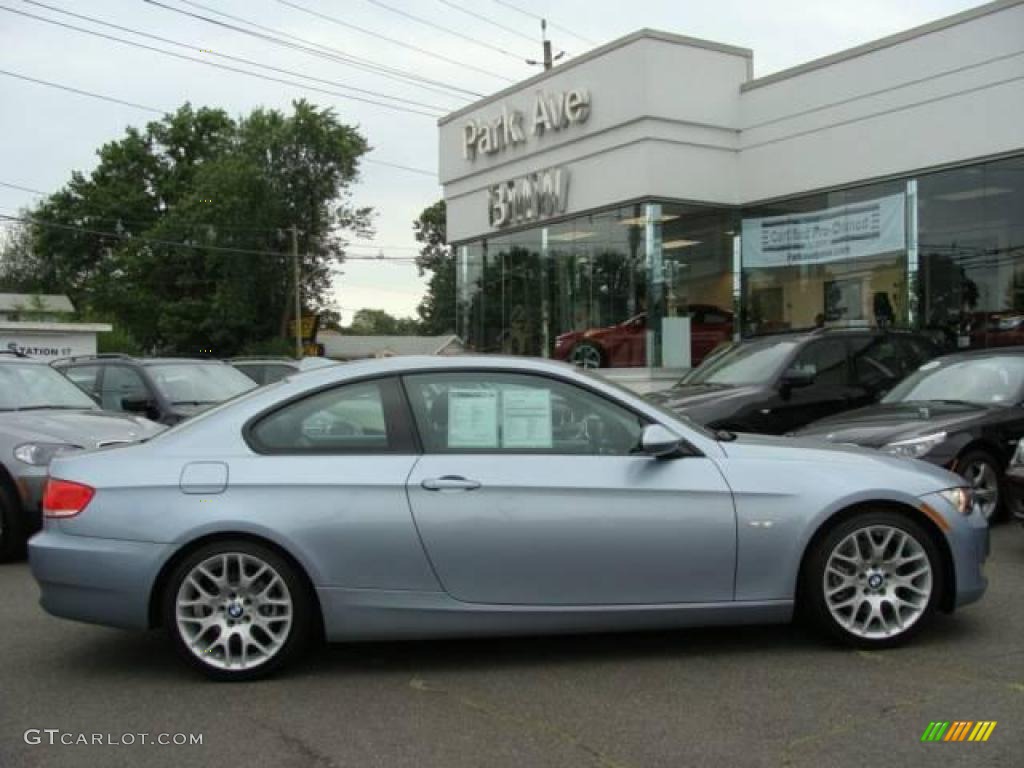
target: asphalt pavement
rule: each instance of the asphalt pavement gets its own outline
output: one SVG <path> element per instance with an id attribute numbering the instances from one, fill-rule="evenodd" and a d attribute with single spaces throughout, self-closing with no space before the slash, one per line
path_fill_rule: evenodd
<path id="1" fill-rule="evenodd" d="M 37 607 L 38 592 L 24 563 L 0 566 L 0 768 L 122 766 L 325 768 L 505 766 L 567 768 L 806 766 L 1020 766 L 1024 760 L 1024 529 L 1008 524 L 994 530 L 989 590 L 983 601 L 952 616 L 941 616 L 913 644 L 893 651 L 868 653 L 826 645 L 797 627 L 754 627 L 626 635 L 326 646 L 278 678 L 255 683 L 225 685 L 207 682 L 181 663 L 162 634 L 125 632 L 52 619 Z M 932 720 L 997 721 L 988 743 L 921 743 L 922 732 Z M 201 736 L 202 744 L 143 744 L 150 741 Z"/>

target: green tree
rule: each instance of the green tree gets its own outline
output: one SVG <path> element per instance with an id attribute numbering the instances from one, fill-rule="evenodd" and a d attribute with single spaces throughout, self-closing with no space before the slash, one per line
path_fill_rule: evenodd
<path id="1" fill-rule="evenodd" d="M 359 310 L 354 314 L 352 322 L 344 331 L 349 334 L 356 335 L 416 335 L 421 332 L 419 323 L 414 318 L 396 318 L 384 310 L 364 308 Z"/>
<path id="2" fill-rule="evenodd" d="M 447 243 L 446 226 L 446 203 L 443 199 L 424 210 L 413 224 L 416 240 L 424 245 L 415 260 L 420 277 L 429 274 L 426 292 L 417 309 L 423 333 L 429 335 L 455 333 L 456 319 L 456 288 L 454 252 Z"/>
<path id="3" fill-rule="evenodd" d="M 304 313 L 328 308 L 333 271 L 343 261 L 345 237 L 370 235 L 372 211 L 352 204 L 350 188 L 368 144 L 355 128 L 341 123 L 333 111 L 297 101 L 289 114 L 261 109 L 236 120 L 221 110 L 184 108 L 100 148 L 97 168 L 88 176 L 75 172 L 66 186 L 30 212 L 34 219 L 51 225 L 30 224 L 30 247 L 19 246 L 11 269 L 0 270 L 0 278 L 52 292 L 68 294 L 81 312 L 110 317 L 146 350 L 186 353 L 211 346 L 218 354 L 231 355 L 247 347 L 285 336 L 294 309 L 290 226 L 298 227 Z M 218 248 L 261 252 L 239 253 Z"/>

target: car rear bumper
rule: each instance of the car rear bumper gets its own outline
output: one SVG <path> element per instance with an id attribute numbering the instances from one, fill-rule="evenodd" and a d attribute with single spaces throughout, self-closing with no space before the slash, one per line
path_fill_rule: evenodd
<path id="1" fill-rule="evenodd" d="M 29 541 L 29 561 L 32 573 L 41 589 L 40 605 L 49 613 L 58 617 L 117 627 L 142 629 L 149 628 L 149 600 L 153 584 L 166 555 L 166 545 L 150 543 L 67 535 L 61 532 L 58 524 L 50 523 Z"/>

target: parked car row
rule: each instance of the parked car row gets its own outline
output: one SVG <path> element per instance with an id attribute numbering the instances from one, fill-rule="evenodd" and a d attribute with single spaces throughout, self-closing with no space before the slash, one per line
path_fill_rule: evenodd
<path id="1" fill-rule="evenodd" d="M 8 350 L 0 351 L 0 563 L 22 553 L 26 539 L 40 527 L 41 505 L 48 465 L 54 456 L 71 451 L 119 445 L 145 440 L 164 429 L 228 399 L 293 373 L 335 363 L 324 359 L 249 358 L 226 362 L 210 359 L 178 358 L 139 358 L 117 354 L 90 355 L 58 360 L 48 364 Z"/>
<path id="2" fill-rule="evenodd" d="M 650 399 L 711 428 L 733 431 L 791 435 L 878 449 L 890 455 L 921 459 L 959 473 L 969 481 L 979 508 L 987 519 L 996 520 L 1017 499 L 1007 500 L 1005 475 L 1024 433 L 1024 348 L 1003 348 L 957 353 L 936 358 L 939 350 L 927 336 L 899 331 L 843 330 L 818 330 L 747 339 L 718 352 L 669 390 L 651 395 Z M 1024 470 L 1016 469 L 1013 476 L 1024 478 Z"/>

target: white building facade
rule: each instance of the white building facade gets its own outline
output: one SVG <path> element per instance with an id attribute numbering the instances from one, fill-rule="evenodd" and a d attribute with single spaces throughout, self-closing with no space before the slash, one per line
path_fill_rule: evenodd
<path id="1" fill-rule="evenodd" d="M 1024 0 L 1000 0 L 949 18 L 762 78 L 752 79 L 752 51 L 650 30 L 633 33 L 448 116 L 440 122 L 440 173 L 448 208 L 448 239 L 456 246 L 457 332 L 472 350 L 565 358 L 607 367 L 684 368 L 698 362 L 724 338 L 821 325 L 883 325 L 929 329 L 955 347 L 1024 343 Z"/>

